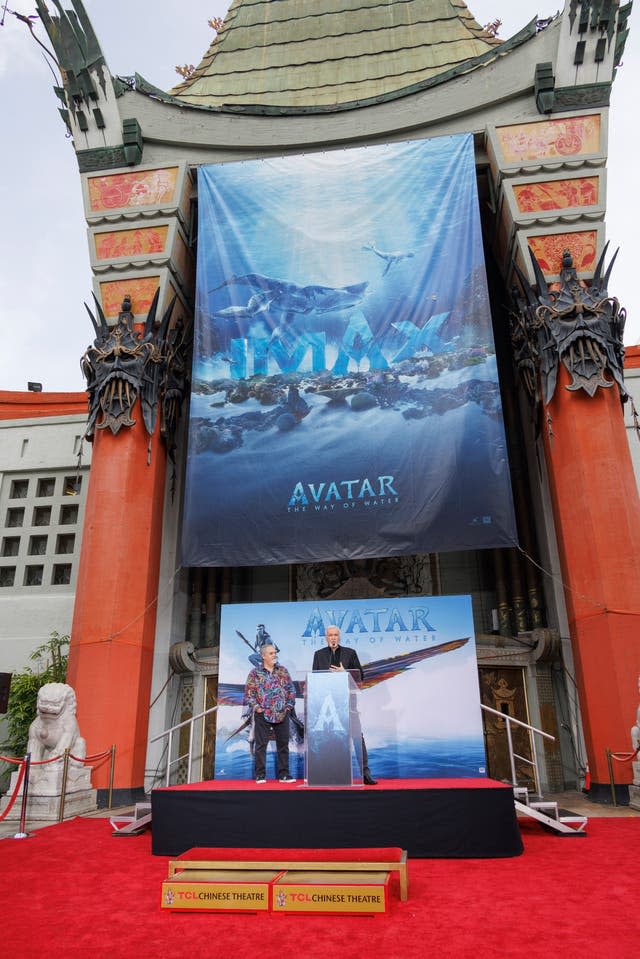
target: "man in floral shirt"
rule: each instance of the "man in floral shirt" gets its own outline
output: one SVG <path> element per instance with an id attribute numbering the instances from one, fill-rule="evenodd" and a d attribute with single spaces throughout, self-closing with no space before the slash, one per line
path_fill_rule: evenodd
<path id="1" fill-rule="evenodd" d="M 275 646 L 271 643 L 267 643 L 260 648 L 262 664 L 249 673 L 245 686 L 243 715 L 248 716 L 253 712 L 254 728 L 255 760 L 256 783 L 266 783 L 266 750 L 271 733 L 275 736 L 277 755 L 277 774 L 280 782 L 291 783 L 296 781 L 289 773 L 289 717 L 295 706 L 295 688 L 288 671 L 276 662 L 277 654 Z"/>

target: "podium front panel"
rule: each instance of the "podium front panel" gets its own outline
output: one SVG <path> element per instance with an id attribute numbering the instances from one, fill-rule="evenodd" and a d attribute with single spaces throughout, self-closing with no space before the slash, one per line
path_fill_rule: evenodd
<path id="1" fill-rule="evenodd" d="M 308 784 L 315 786 L 346 786 L 362 784 L 362 740 L 358 707 L 358 688 L 349 672 L 320 671 L 307 673 L 305 697 L 305 777 Z"/>

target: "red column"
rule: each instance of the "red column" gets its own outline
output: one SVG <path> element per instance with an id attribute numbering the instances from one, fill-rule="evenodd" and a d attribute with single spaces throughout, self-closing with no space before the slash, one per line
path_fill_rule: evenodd
<path id="1" fill-rule="evenodd" d="M 79 727 L 87 742 L 88 756 L 116 744 L 115 788 L 143 787 L 146 750 L 152 661 L 155 630 L 166 466 L 165 447 L 154 434 L 151 461 L 148 465 L 148 437 L 143 424 L 139 402 L 132 413 L 137 424 L 114 435 L 108 430 L 96 430 L 89 482 L 69 658 L 68 681 L 77 692 Z M 93 786 L 103 789 L 108 783 L 108 763 L 93 775 Z"/>
<path id="2" fill-rule="evenodd" d="M 544 440 L 562 568 L 591 779 L 595 788 L 610 782 L 605 750 L 630 751 L 630 727 L 637 709 L 637 682 L 640 668 L 640 504 L 617 387 L 598 390 L 592 399 L 583 391 L 569 392 L 564 388 L 571 379 L 561 365 L 556 393 L 545 412 L 550 416 L 549 428 L 544 427 Z M 629 764 L 613 763 L 616 783 L 631 782 Z"/>

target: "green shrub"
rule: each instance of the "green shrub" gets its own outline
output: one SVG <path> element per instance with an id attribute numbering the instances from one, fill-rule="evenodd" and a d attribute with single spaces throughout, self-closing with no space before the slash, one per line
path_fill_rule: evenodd
<path id="1" fill-rule="evenodd" d="M 20 672 L 13 673 L 6 717 L 8 735 L 4 742 L 0 743 L 0 752 L 22 759 L 27 750 L 29 726 L 36 716 L 38 691 L 45 683 L 66 681 L 68 657 L 69 636 L 61 636 L 53 630 L 48 641 L 36 649 L 30 656 L 30 660 L 35 664 L 35 669 L 28 666 Z M 0 789 L 6 789 L 5 781 L 15 765 L 2 763 L 0 767 Z"/>

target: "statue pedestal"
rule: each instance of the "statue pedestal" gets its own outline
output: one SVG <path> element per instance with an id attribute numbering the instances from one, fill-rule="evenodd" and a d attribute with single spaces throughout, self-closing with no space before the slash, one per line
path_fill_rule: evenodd
<path id="1" fill-rule="evenodd" d="M 40 767 L 32 767 L 30 774 L 26 815 L 27 821 L 58 821 L 62 789 L 63 765 L 61 761 Z M 65 795 L 64 818 L 70 818 L 97 810 L 97 790 L 91 788 L 91 770 L 81 765 L 69 762 Z M 23 789 L 21 787 L 12 808 L 6 817 L 6 821 L 19 821 L 21 817 Z M 7 793 L 0 800 L 0 814 L 6 808 L 14 792 L 19 773 L 13 772 Z"/>

